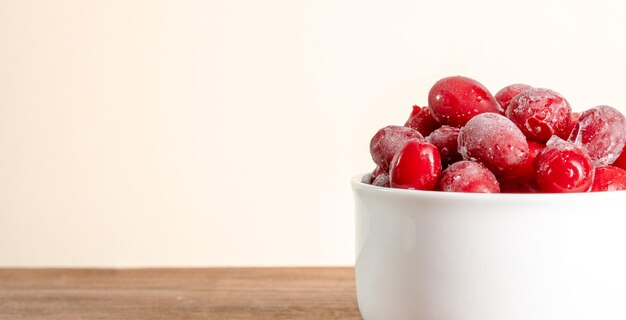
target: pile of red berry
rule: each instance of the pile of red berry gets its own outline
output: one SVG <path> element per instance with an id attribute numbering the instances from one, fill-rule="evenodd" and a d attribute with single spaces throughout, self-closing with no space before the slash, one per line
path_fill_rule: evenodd
<path id="1" fill-rule="evenodd" d="M 376 186 L 409 189 L 465 192 L 552 193 L 626 190 L 626 118 L 617 110 L 608 106 L 597 106 L 581 113 L 573 113 L 568 101 L 556 91 L 519 84 L 506 86 L 494 96 L 480 83 L 467 77 L 456 76 L 441 79 L 430 89 L 427 107 L 414 106 L 409 118 L 404 126 L 388 126 L 379 130 L 371 140 L 370 151 L 377 168 L 363 180 Z"/>

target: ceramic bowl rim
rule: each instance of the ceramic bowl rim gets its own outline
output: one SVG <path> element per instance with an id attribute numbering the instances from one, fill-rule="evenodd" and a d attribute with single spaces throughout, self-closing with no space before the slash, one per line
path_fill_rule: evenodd
<path id="1" fill-rule="evenodd" d="M 376 186 L 362 182 L 362 178 L 371 173 L 367 172 L 351 177 L 351 184 L 354 191 L 363 191 L 372 194 L 377 194 L 381 196 L 391 196 L 406 197 L 418 199 L 428 198 L 432 200 L 436 199 L 453 201 L 458 200 L 495 201 L 515 202 L 534 201 L 554 201 L 558 202 L 562 201 L 577 200 L 601 201 L 603 199 L 615 197 L 623 197 L 626 201 L 626 190 L 617 191 L 595 192 L 557 193 L 465 193 L 434 191 L 412 190 L 407 189 L 389 188 Z"/>

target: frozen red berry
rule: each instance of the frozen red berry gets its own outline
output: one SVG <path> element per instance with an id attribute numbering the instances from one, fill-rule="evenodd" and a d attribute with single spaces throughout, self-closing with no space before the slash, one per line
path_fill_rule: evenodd
<path id="1" fill-rule="evenodd" d="M 377 166 L 373 171 L 371 174 L 371 177 L 372 181 L 376 179 L 379 175 L 386 173 L 386 171 L 381 168 Z"/>
<path id="2" fill-rule="evenodd" d="M 493 193 L 500 193 L 500 188 L 497 180 L 493 173 L 480 163 L 469 161 L 460 161 L 450 165 L 447 169 L 442 172 L 441 179 L 439 185 L 439 190 L 443 191 L 454 192 Z"/>
<path id="3" fill-rule="evenodd" d="M 568 140 L 585 148 L 588 152 L 595 166 L 605 166 L 611 164 L 618 158 L 626 143 L 626 119 L 617 109 L 607 106 L 598 106 L 583 112 L 580 117 Z"/>
<path id="4" fill-rule="evenodd" d="M 626 170 L 616 167 L 608 165 L 610 166 L 598 167 L 595 171 L 595 175 L 591 191 L 597 192 L 598 191 L 611 191 L 626 190 Z"/>
<path id="5" fill-rule="evenodd" d="M 421 112 L 422 108 L 417 105 L 413 105 L 411 111 L 409 118 L 409 119 L 415 116 Z"/>
<path id="6" fill-rule="evenodd" d="M 462 157 L 458 151 L 458 137 L 460 130 L 459 128 L 447 126 L 443 126 L 432 132 L 426 139 L 429 142 L 434 145 L 438 148 L 441 158 L 442 163 L 442 167 L 445 168 L 451 164 L 456 162 L 462 160 Z"/>
<path id="7" fill-rule="evenodd" d="M 379 130 L 370 141 L 370 152 L 373 160 L 382 170 L 387 171 L 394 156 L 407 140 L 418 138 L 423 140 L 423 136 L 415 130 L 410 128 L 399 126 L 388 126 Z"/>
<path id="8" fill-rule="evenodd" d="M 626 145 L 625 147 L 618 158 L 612 165 L 623 169 L 626 169 Z"/>
<path id="9" fill-rule="evenodd" d="M 362 181 L 363 183 L 372 184 L 375 179 L 380 175 L 387 172 L 384 171 L 384 170 L 377 166 L 376 167 L 370 174 L 365 175 L 362 177 Z"/>
<path id="10" fill-rule="evenodd" d="M 458 76 L 453 76 L 442 79 L 435 83 L 430 90 L 428 98 L 429 105 L 433 112 L 434 118 L 442 124 L 458 127 L 465 125 L 470 119 L 478 114 L 489 112 L 501 112 L 500 106 L 496 100 L 486 88 L 477 81 L 466 77 Z"/>
<path id="11" fill-rule="evenodd" d="M 512 171 L 507 175 L 511 176 L 516 177 L 520 180 L 525 180 L 534 178 L 534 174 L 535 172 L 533 163 L 536 158 L 541 152 L 545 148 L 544 144 L 532 141 L 527 141 L 529 149 L 529 155 L 524 163 Z"/>
<path id="12" fill-rule="evenodd" d="M 559 135 L 559 137 L 565 140 L 567 140 L 573 131 L 581 115 L 582 114 L 578 112 L 574 112 L 571 116 L 570 124 L 569 124 L 567 129 L 563 134 Z"/>
<path id="13" fill-rule="evenodd" d="M 539 193 L 539 188 L 534 178 L 528 179 L 513 176 L 499 177 L 498 179 L 500 186 L 501 193 Z"/>
<path id="14" fill-rule="evenodd" d="M 554 136 L 547 144 L 546 148 L 540 153 L 535 161 L 536 175 L 537 184 L 542 192 L 551 193 L 578 192 L 586 192 L 590 190 L 593 181 L 594 169 L 591 159 L 583 148 Z"/>
<path id="15" fill-rule="evenodd" d="M 508 119 L 500 114 L 492 113 L 484 113 L 476 116 L 469 121 L 460 131 L 458 139 L 458 150 L 465 160 L 469 160 L 478 161 L 482 163 L 490 170 L 497 175 L 502 175 L 512 171 L 524 164 L 529 154 L 529 147 L 525 137 L 518 127 Z"/>
<path id="16" fill-rule="evenodd" d="M 536 185 L 535 176 L 534 161 L 545 147 L 545 145 L 534 141 L 528 141 L 529 150 L 529 154 L 525 162 L 515 169 L 503 176 L 497 177 L 500 184 L 501 192 L 506 193 L 533 193 L 538 192 L 538 188 Z"/>
<path id="17" fill-rule="evenodd" d="M 558 93 L 549 89 L 537 88 L 533 88 L 525 91 L 517 95 L 511 100 L 506 112 L 507 117 L 513 121 L 521 130 L 528 139 L 544 143 L 548 141 L 555 134 L 561 136 L 567 131 L 571 120 L 571 108 L 567 100 Z"/>
<path id="18" fill-rule="evenodd" d="M 390 187 L 390 183 L 389 174 L 385 173 L 383 173 L 373 180 L 372 185 L 382 187 Z"/>
<path id="19" fill-rule="evenodd" d="M 390 171 L 390 185 L 394 188 L 425 190 L 434 190 L 441 172 L 441 162 L 439 152 L 435 146 L 420 139 L 411 139 L 405 143 L 394 157 L 392 163 Z"/>
<path id="20" fill-rule="evenodd" d="M 509 104 L 512 99 L 517 95 L 524 91 L 532 88 L 531 86 L 524 84 L 513 84 L 503 88 L 495 94 L 495 98 L 500 105 L 503 114 L 506 111 Z"/>
<path id="21" fill-rule="evenodd" d="M 415 105 L 409 118 L 405 124 L 405 128 L 406 127 L 412 128 L 417 131 L 424 136 L 428 135 L 433 131 L 441 126 L 441 125 L 434 117 L 430 108 L 426 106 L 421 108 L 419 106 Z"/>

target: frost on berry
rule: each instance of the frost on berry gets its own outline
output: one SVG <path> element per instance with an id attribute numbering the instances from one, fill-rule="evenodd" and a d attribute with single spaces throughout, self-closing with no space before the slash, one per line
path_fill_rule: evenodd
<path id="1" fill-rule="evenodd" d="M 510 102 L 515 96 L 527 90 L 532 88 L 531 86 L 524 84 L 513 84 L 503 88 L 495 94 L 495 98 L 502 108 L 501 113 L 504 114 L 507 109 Z"/>
<path id="2" fill-rule="evenodd" d="M 459 128 L 447 126 L 442 126 L 442 127 L 432 132 L 426 139 L 438 148 L 441 157 L 442 163 L 442 167 L 445 168 L 451 164 L 456 162 L 462 160 L 462 156 L 458 153 L 458 137 L 460 130 Z"/>
<path id="3" fill-rule="evenodd" d="M 370 174 L 367 174 L 362 177 L 361 182 L 369 184 L 372 184 L 375 179 L 380 175 L 387 172 L 384 171 L 384 170 L 377 166 Z"/>
<path id="4" fill-rule="evenodd" d="M 401 126 L 388 126 L 379 130 L 370 141 L 370 151 L 373 161 L 384 171 L 388 171 L 389 165 L 395 154 L 404 144 L 407 141 L 415 138 L 423 140 L 423 136 L 420 133 L 413 129 Z"/>
<path id="5" fill-rule="evenodd" d="M 439 185 L 439 190 L 443 191 L 454 192 L 492 193 L 499 193 L 500 191 L 499 183 L 493 173 L 489 171 L 486 167 L 479 163 L 470 161 L 460 161 L 451 165 L 445 170 L 443 171 Z"/>
<path id="6" fill-rule="evenodd" d="M 390 183 L 389 174 L 385 173 L 378 175 L 374 180 L 373 179 L 372 185 L 382 187 L 390 187 Z"/>
<path id="7" fill-rule="evenodd" d="M 428 135 L 436 129 L 442 125 L 434 118 L 432 111 L 429 107 L 420 107 L 415 105 L 408 120 L 406 121 L 405 126 L 413 129 L 417 131 L 424 136 Z"/>
<path id="8" fill-rule="evenodd" d="M 568 140 L 586 149 L 595 166 L 605 166 L 615 162 L 626 144 L 626 118 L 616 109 L 609 106 L 597 106 L 582 113 Z"/>
<path id="9" fill-rule="evenodd" d="M 545 143 L 554 135 L 563 136 L 570 126 L 571 120 L 571 108 L 567 100 L 558 93 L 548 89 L 538 88 L 534 88 L 525 91 L 517 95 L 511 100 L 506 112 L 507 117 L 517 125 L 527 138 L 538 142 Z"/>
<path id="10" fill-rule="evenodd" d="M 626 170 L 617 167 L 609 166 L 600 167 L 596 168 L 595 173 L 592 189 L 591 191 L 597 192 L 598 191 L 613 191 L 626 190 Z"/>
<path id="11" fill-rule="evenodd" d="M 529 152 L 529 147 L 525 137 L 518 127 L 508 119 L 500 114 L 492 113 L 483 113 L 472 118 L 460 131 L 458 139 L 458 150 L 465 160 L 479 161 L 483 164 L 496 175 L 505 174 L 514 170 L 523 164 L 527 159 Z"/>
<path id="12" fill-rule="evenodd" d="M 615 161 L 612 165 L 623 169 L 626 169 L 626 145 L 625 147 L 622 151 L 620 156 Z"/>

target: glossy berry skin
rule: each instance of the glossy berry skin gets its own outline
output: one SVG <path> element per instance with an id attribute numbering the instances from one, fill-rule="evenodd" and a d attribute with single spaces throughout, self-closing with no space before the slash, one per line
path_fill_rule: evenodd
<path id="1" fill-rule="evenodd" d="M 480 162 L 496 175 L 505 175 L 523 165 L 527 159 L 529 152 L 529 147 L 525 137 L 516 125 L 504 116 L 494 113 L 484 113 L 476 116 L 469 121 L 460 131 L 458 139 L 458 149 L 464 160 L 470 160 Z"/>
<path id="2" fill-rule="evenodd" d="M 458 76 L 453 76 L 442 79 L 436 82 L 430 90 L 428 98 L 429 105 L 433 112 L 434 118 L 442 124 L 456 127 L 460 127 L 466 124 L 470 119 L 479 114 L 489 112 L 501 113 L 501 109 L 497 101 L 485 87 L 477 81 L 466 77 Z"/>
<path id="3" fill-rule="evenodd" d="M 385 173 L 382 174 L 377 177 L 377 178 L 373 180 L 372 185 L 382 187 L 390 187 L 390 181 L 389 174 Z"/>
<path id="4" fill-rule="evenodd" d="M 547 142 L 553 135 L 563 136 L 566 132 L 571 122 L 571 108 L 567 100 L 558 93 L 548 89 L 538 88 L 534 88 L 525 91 L 517 95 L 511 100 L 506 112 L 506 116 L 516 124 L 528 139 L 543 143 Z"/>
<path id="5" fill-rule="evenodd" d="M 608 165 L 610 166 L 598 167 L 595 171 L 595 175 L 591 191 L 595 192 L 604 191 L 613 191 L 626 190 L 626 170 L 616 167 Z"/>
<path id="6" fill-rule="evenodd" d="M 529 89 L 534 88 L 525 84 L 513 84 L 503 88 L 496 93 L 494 97 L 499 104 L 502 109 L 502 114 L 504 114 L 507 109 L 510 102 L 515 96 Z"/>
<path id="7" fill-rule="evenodd" d="M 546 147 L 537 158 L 535 161 L 536 177 L 537 184 L 541 192 L 550 193 L 583 192 L 589 191 L 592 185 L 594 173 L 594 168 L 591 159 L 583 148 L 572 143 L 563 140 L 555 136 L 548 143 Z"/>
<path id="8" fill-rule="evenodd" d="M 434 190 L 441 174 L 441 162 L 439 152 L 435 146 L 420 139 L 413 139 L 406 142 L 399 152 L 394 156 L 390 171 L 390 183 L 391 187 L 396 188 L 422 190 Z"/>
<path id="9" fill-rule="evenodd" d="M 414 105 L 411 115 L 405 124 L 405 127 L 409 127 L 417 131 L 424 136 L 428 135 L 436 129 L 440 127 L 441 125 L 434 117 L 430 108 L 426 106 L 427 107 L 421 107 Z"/>
<path id="10" fill-rule="evenodd" d="M 499 183 L 493 173 L 489 171 L 486 167 L 479 163 L 471 161 L 460 161 L 451 165 L 445 170 L 443 171 L 439 185 L 439 191 L 456 192 L 485 193 L 499 193 L 500 191 Z"/>
<path id="11" fill-rule="evenodd" d="M 384 172 L 388 171 L 391 162 L 394 156 L 403 145 L 407 141 L 411 139 L 419 139 L 423 140 L 423 136 L 418 132 L 413 129 L 401 126 L 388 126 L 379 130 L 370 141 L 370 152 L 373 160 Z"/>
<path id="12" fill-rule="evenodd" d="M 618 158 L 612 165 L 623 169 L 626 169 L 626 145 L 625 147 Z"/>
<path id="13" fill-rule="evenodd" d="M 458 137 L 460 130 L 459 128 L 447 126 L 442 126 L 430 134 L 426 139 L 430 143 L 434 145 L 438 148 L 441 158 L 443 168 L 447 167 L 451 164 L 462 160 L 462 156 L 458 151 Z"/>
<path id="14" fill-rule="evenodd" d="M 626 119 L 617 109 L 607 106 L 597 106 L 582 113 L 568 140 L 586 149 L 594 164 L 597 167 L 613 164 L 620 155 L 626 144 Z"/>

